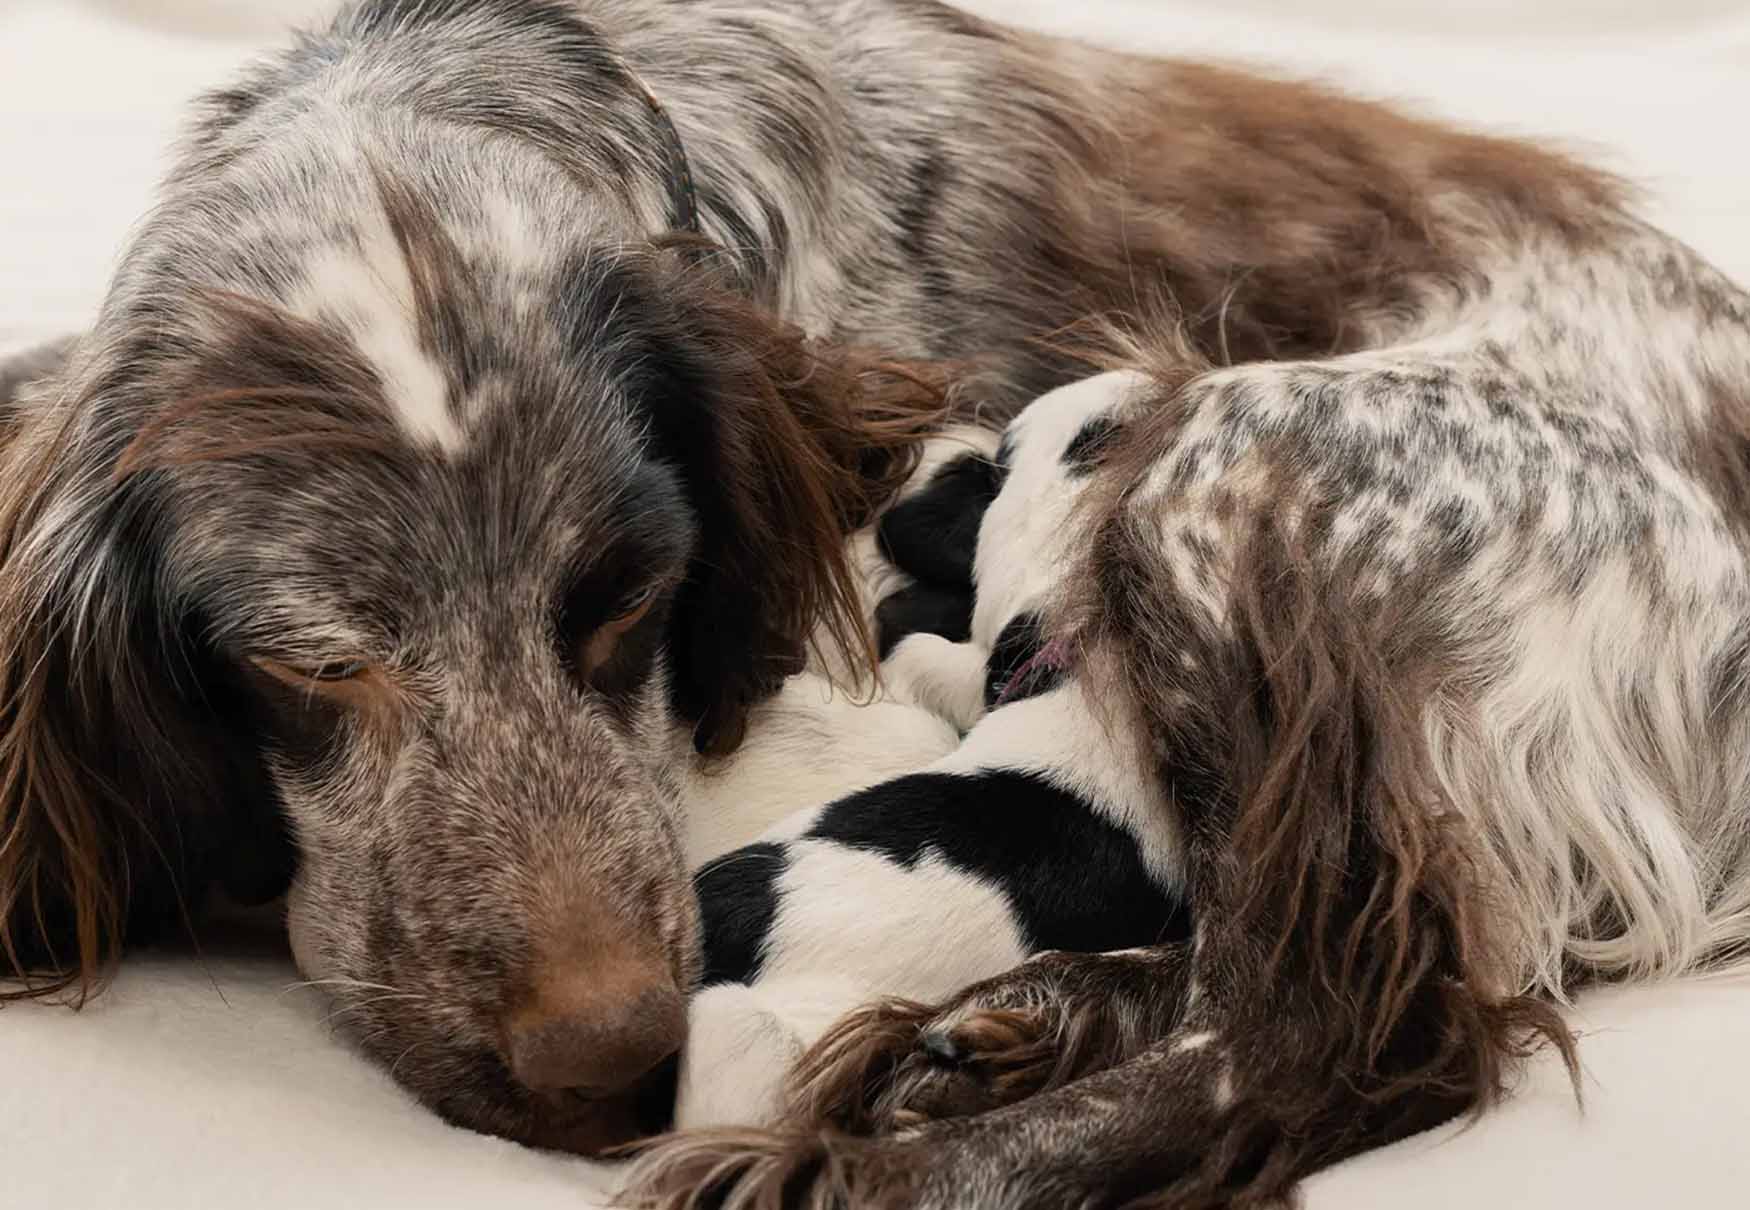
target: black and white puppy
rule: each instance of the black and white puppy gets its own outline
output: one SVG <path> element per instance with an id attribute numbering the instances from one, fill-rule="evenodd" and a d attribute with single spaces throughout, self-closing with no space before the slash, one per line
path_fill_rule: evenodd
<path id="1" fill-rule="evenodd" d="M 1038 639 L 1038 620 L 1062 557 L 1056 546 L 1129 376 L 1112 373 L 1045 395 L 1010 424 L 994 459 L 975 447 L 939 461 L 882 521 L 880 548 L 911 574 L 877 606 L 889 693 L 927 705 L 967 733 L 959 747 L 923 768 L 781 820 L 758 841 L 712 860 L 697 876 L 706 948 L 705 988 L 692 1001 L 676 1125 L 756 1124 L 777 1116 L 782 1083 L 794 1061 L 845 1013 L 877 997 L 936 1000 L 1046 950 L 1092 952 L 1148 945 L 1185 935 L 1181 838 L 1123 720 L 1088 699 L 1083 683 Z"/>

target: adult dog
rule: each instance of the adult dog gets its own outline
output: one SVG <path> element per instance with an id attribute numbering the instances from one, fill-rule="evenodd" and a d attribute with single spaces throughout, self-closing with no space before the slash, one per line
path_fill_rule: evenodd
<path id="1" fill-rule="evenodd" d="M 26 990 L 87 990 L 119 946 L 161 934 L 213 886 L 258 899 L 291 884 L 290 933 L 305 973 L 328 981 L 362 1044 L 451 1120 L 535 1142 L 592 1151 L 643 1129 L 699 965 L 695 907 L 676 836 L 675 731 L 721 753 L 821 632 L 856 654 L 866 633 L 843 541 L 889 491 L 937 403 L 906 374 L 864 374 L 840 345 L 875 346 L 909 358 L 977 355 L 968 396 L 1003 412 L 1068 377 L 1073 363 L 1033 339 L 1091 313 L 1169 297 L 1196 363 L 1374 355 L 1382 401 L 1471 382 L 1411 372 L 1432 359 L 1498 359 L 1500 391 L 1545 403 L 1565 388 L 1568 361 L 1531 366 L 1524 333 L 1602 349 L 1573 381 L 1644 396 L 1658 456 L 1689 458 L 1707 499 L 1740 500 L 1737 448 L 1698 435 L 1736 427 L 1743 363 L 1718 331 L 1742 320 L 1736 295 L 1626 216 L 1610 183 L 1537 149 L 1449 132 L 1358 103 L 1214 68 L 1146 61 L 1008 33 L 927 0 L 752 4 L 713 0 L 366 0 L 208 101 L 93 330 L 13 419 L 0 514 L 0 901 L 8 966 L 39 974 Z M 1219 808 L 1261 784 L 1300 813 L 1335 802 L 1337 763 L 1266 772 L 1294 698 L 1234 740 L 1239 782 L 1173 776 Z M 1151 675 L 1175 659 L 1147 644 L 1215 640 L 1148 595 L 1109 600 L 1083 633 L 1096 652 L 1135 642 Z M 1159 541 L 1126 555 L 1118 525 L 1088 583 L 1131 592 L 1158 588 Z M 1581 870 L 1511 918 L 1569 930 L 1572 891 L 1597 929 L 1610 908 Z M 1329 419 L 1357 371 L 1340 363 L 1264 381 Z M 1168 676 L 1124 699 L 1161 706 L 1152 732 L 1176 735 Z M 1360 758 L 1373 750 L 1347 733 L 1294 750 Z M 1737 775 L 1721 739 L 1710 759 L 1708 794 Z M 1173 417 L 1231 380 L 1214 377 L 1160 412 Z M 1438 868 L 1420 830 L 1385 837 Z M 1658 694 L 1633 698 L 1651 723 L 1672 716 Z M 1389 500 L 1400 477 L 1355 475 Z M 1200 567 L 1227 557 L 1190 534 Z M 1516 856 L 1543 862 L 1554 830 Z"/>

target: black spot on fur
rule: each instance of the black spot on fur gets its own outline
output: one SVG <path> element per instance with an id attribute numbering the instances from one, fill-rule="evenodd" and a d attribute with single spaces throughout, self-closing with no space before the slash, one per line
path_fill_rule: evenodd
<path id="1" fill-rule="evenodd" d="M 892 593 L 882 600 L 875 611 L 879 656 L 884 661 L 902 639 L 920 633 L 934 634 L 953 642 L 966 642 L 970 636 L 973 601 L 971 594 L 960 589 L 917 583 Z"/>
<path id="2" fill-rule="evenodd" d="M 1120 430 L 1120 425 L 1110 416 L 1096 416 L 1087 420 L 1060 456 L 1069 476 L 1079 477 L 1088 475 L 1096 468 Z"/>
<path id="3" fill-rule="evenodd" d="M 940 467 L 925 488 L 889 510 L 878 525 L 878 538 L 882 552 L 894 565 L 919 580 L 971 590 L 979 529 L 986 509 L 998 493 L 993 465 L 980 454 L 969 452 Z"/>
<path id="4" fill-rule="evenodd" d="M 906 188 L 900 193 L 894 208 L 900 249 L 917 273 L 926 297 L 932 301 L 947 297 L 951 292 L 948 276 L 939 262 L 934 235 L 943 192 L 950 173 L 949 161 L 932 139 L 922 145 L 922 154 L 912 163 Z"/>
<path id="5" fill-rule="evenodd" d="M 1188 937 L 1188 916 L 1182 902 L 1151 879 L 1133 836 L 1092 812 L 1081 800 L 1033 774 L 1000 770 L 971 775 L 924 773 L 903 777 L 861 792 L 829 806 L 806 835 L 881 855 L 910 868 L 930 854 L 1003 891 L 1017 916 L 1028 943 L 1035 948 L 1090 952 L 1156 944 Z"/>
<path id="6" fill-rule="evenodd" d="M 758 977 L 763 961 L 765 943 L 772 926 L 778 902 L 777 880 L 788 865 L 783 846 L 773 843 L 755 843 L 714 859 L 696 872 L 694 883 L 701 907 L 704 960 L 703 986 L 729 982 L 751 982 Z"/>

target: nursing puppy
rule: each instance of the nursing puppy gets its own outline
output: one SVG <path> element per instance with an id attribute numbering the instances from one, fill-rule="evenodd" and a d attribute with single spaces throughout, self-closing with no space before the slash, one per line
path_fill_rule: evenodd
<path id="1" fill-rule="evenodd" d="M 1089 701 L 1075 677 L 1056 668 L 1035 640 L 1043 592 L 1053 587 L 1068 517 L 1117 399 L 1107 379 L 1096 379 L 1045 396 L 1008 427 L 996 461 L 977 449 L 953 455 L 886 516 L 881 527 L 884 547 L 924 575 L 882 599 L 884 683 L 895 697 L 940 702 L 971 729 L 958 748 L 924 768 L 784 819 L 757 842 L 721 856 L 696 875 L 706 941 L 703 989 L 692 999 L 675 1125 L 745 1124 L 775 1119 L 787 1069 L 842 1015 L 879 996 L 938 1001 L 974 981 L 1002 974 L 1041 950 L 1103 951 L 1186 939 L 1189 924 L 1182 910 L 1183 846 L 1159 787 L 1136 760 L 1136 741 Z M 956 589 L 968 608 L 965 621 L 948 617 Z M 916 589 L 928 585 L 938 601 L 919 609 Z M 964 538 L 976 532 L 976 564 Z"/>
<path id="2" fill-rule="evenodd" d="M 1169 298 L 1200 356 L 1233 363 L 1392 348 L 1439 331 L 1476 356 L 1480 327 L 1545 307 L 1570 335 L 1671 365 L 1705 313 L 1697 271 L 1625 219 L 1609 184 L 1540 151 L 1443 130 L 1323 93 L 1206 67 L 1145 61 L 1006 32 L 924 0 L 363 0 L 206 101 L 90 332 L 58 376 L 22 403 L 0 490 L 0 953 L 32 992 L 87 993 L 116 953 L 196 915 L 209 888 L 256 900 L 290 887 L 290 932 L 304 974 L 325 982 L 358 1042 L 449 1120 L 541 1144 L 591 1151 L 637 1134 L 659 1116 L 701 957 L 676 789 L 692 748 L 724 755 L 824 628 L 854 667 L 867 639 L 845 540 L 889 494 L 939 401 L 902 374 L 872 375 L 844 346 L 874 346 L 905 357 L 977 357 L 965 399 L 1005 412 L 1075 373 L 1036 338 L 1093 312 Z M 1698 429 L 1700 373 L 1736 390 L 1737 363 L 1708 356 L 1646 396 Z M 1574 275 L 1608 252 L 1601 286 Z"/>

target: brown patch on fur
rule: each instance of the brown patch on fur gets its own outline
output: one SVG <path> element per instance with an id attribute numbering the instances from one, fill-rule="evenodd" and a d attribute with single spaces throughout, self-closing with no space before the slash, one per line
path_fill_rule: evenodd
<path id="1" fill-rule="evenodd" d="M 401 450 L 387 421 L 380 378 L 345 336 L 267 302 L 226 291 L 196 290 L 193 303 L 203 308 L 217 336 L 211 347 L 182 367 L 168 367 L 162 379 L 168 402 L 156 409 L 116 459 L 113 474 L 118 481 L 147 468 L 254 457 L 312 455 L 346 448 L 379 457 L 395 456 Z"/>
<path id="2" fill-rule="evenodd" d="M 1307 83 L 1279 80 L 1216 65 L 1102 54 L 1097 73 L 1079 59 L 1065 66 L 1062 45 L 1044 39 L 1018 38 L 1014 53 L 1033 90 L 1051 97 L 1062 160 L 1050 185 L 1059 237 L 1041 250 L 1040 295 L 1057 300 L 1060 318 L 1039 331 L 1091 314 L 1147 317 L 1165 301 L 1178 313 L 1198 358 L 1218 364 L 1331 355 L 1378 343 L 1422 313 L 1433 294 L 1483 285 L 1478 259 L 1493 246 L 1536 232 L 1578 246 L 1594 243 L 1619 225 L 1627 189 L 1621 182 L 1536 144 L 1466 133 Z"/>

